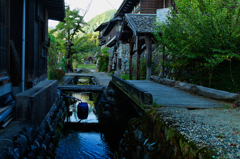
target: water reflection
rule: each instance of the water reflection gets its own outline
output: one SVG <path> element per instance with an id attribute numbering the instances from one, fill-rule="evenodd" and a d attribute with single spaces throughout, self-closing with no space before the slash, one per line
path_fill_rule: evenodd
<path id="1" fill-rule="evenodd" d="M 71 159 L 97 159 L 108 158 L 112 158 L 113 154 L 110 150 L 109 145 L 105 142 L 103 141 L 101 137 L 101 133 L 88 133 L 72 132 L 66 136 L 62 137 L 57 148 L 56 153 L 57 154 L 55 158 L 58 159 L 66 158 Z"/>
<path id="2" fill-rule="evenodd" d="M 56 150 L 56 159 L 100 159 L 104 158 L 106 159 L 113 158 L 114 151 L 118 150 L 119 141 L 123 136 L 124 128 L 118 125 L 112 126 L 98 127 L 98 131 L 84 132 L 79 131 L 73 128 L 69 130 L 64 129 L 63 133 L 60 139 L 59 144 Z M 77 93 L 73 93 L 73 96 L 78 98 L 82 100 L 83 102 L 87 102 L 89 107 L 89 114 L 87 119 L 79 122 L 84 123 L 88 125 L 92 123 L 98 123 L 98 119 L 94 112 L 95 108 L 93 102 L 89 101 L 89 95 L 85 93 L 83 94 Z M 70 106 L 70 111 L 72 111 L 72 115 L 70 117 L 69 122 L 78 122 L 79 120 L 77 114 L 77 104 L 73 104 L 75 105 Z M 78 123 L 75 125 L 78 126 Z"/>

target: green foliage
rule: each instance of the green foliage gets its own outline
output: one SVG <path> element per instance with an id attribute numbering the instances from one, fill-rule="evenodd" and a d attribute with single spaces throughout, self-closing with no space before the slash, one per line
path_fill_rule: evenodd
<path id="1" fill-rule="evenodd" d="M 89 33 L 83 36 L 84 37 L 76 36 L 74 39 L 74 46 L 71 47 L 71 54 L 75 54 L 78 53 L 83 54 L 90 51 L 92 52 L 95 47 L 95 52 L 91 53 L 93 54 L 98 51 L 98 36 L 97 34 L 93 34 Z"/>
<path id="2" fill-rule="evenodd" d="M 109 55 L 108 50 L 109 48 L 106 47 L 101 50 L 102 54 L 103 55 L 98 55 L 97 58 L 99 59 L 98 64 L 99 73 L 100 72 L 107 72 L 108 70 Z"/>
<path id="3" fill-rule="evenodd" d="M 71 45 L 77 32 L 84 32 L 82 29 L 82 27 L 86 24 L 83 20 L 83 16 L 79 15 L 79 9 L 70 10 L 70 8 L 67 4 L 65 8 L 66 13 L 66 17 L 64 19 L 65 22 L 59 22 L 55 29 L 49 31 L 52 33 L 52 34 L 57 32 L 57 35 L 56 35 L 59 40 L 59 42 L 61 45 L 62 53 L 65 54 L 67 61 L 68 65 L 68 69 L 72 70 L 72 60 L 71 56 L 73 55 L 71 50 Z"/>
<path id="4" fill-rule="evenodd" d="M 220 71 L 226 72 L 224 80 L 227 80 L 226 76 L 231 75 L 230 80 L 228 84 L 232 87 L 236 87 L 236 79 L 234 80 L 233 72 L 232 61 L 239 61 L 240 57 L 239 48 L 240 50 L 240 29 L 239 25 L 240 13 L 239 0 L 194 0 L 190 1 L 186 0 L 175 1 L 178 14 L 172 10 L 169 15 L 166 23 L 158 23 L 156 26 L 155 36 L 159 44 L 166 46 L 166 50 L 162 49 L 165 47 L 160 47 L 159 51 L 169 55 L 169 61 L 164 61 L 164 66 L 175 72 L 173 76 L 178 80 L 182 80 L 206 86 L 213 87 L 214 84 L 219 89 L 227 90 L 216 85 L 214 82 L 219 70 L 216 71 L 219 66 L 226 66 L 226 62 L 231 67 L 224 68 Z M 239 91 L 239 82 L 236 90 L 231 89 L 231 91 Z M 190 74 L 183 76 L 183 71 L 186 71 Z"/>
<path id="5" fill-rule="evenodd" d="M 113 18 L 115 13 L 116 13 L 116 11 L 114 8 L 113 10 L 109 10 L 101 14 L 96 16 L 89 21 L 88 21 L 86 26 L 83 28 L 84 32 L 85 33 L 77 33 L 81 36 L 85 35 L 83 34 L 94 33 L 94 30 L 101 24 L 109 21 Z"/>
<path id="6" fill-rule="evenodd" d="M 54 80 L 61 80 L 62 78 L 65 74 L 63 70 L 55 69 L 56 70 L 52 69 L 49 74 L 49 78 L 47 79 Z"/>
<path id="7" fill-rule="evenodd" d="M 129 75 L 121 75 L 121 78 L 124 80 L 129 80 Z"/>
<path id="8" fill-rule="evenodd" d="M 54 70 L 58 69 L 57 61 L 58 57 L 57 59 L 58 49 L 58 43 L 56 39 L 52 34 L 48 34 L 48 35 L 50 39 L 50 46 L 48 52 L 47 63 L 47 67 L 48 79 L 50 79 L 51 73 Z"/>
<path id="9" fill-rule="evenodd" d="M 154 100 L 153 107 L 161 107 L 162 105 L 163 104 L 158 104 L 156 103 L 157 99 L 157 98 Z"/>
<path id="10" fill-rule="evenodd" d="M 142 80 L 146 80 L 147 64 L 146 59 L 144 58 L 142 58 L 140 62 L 141 67 L 140 68 L 140 79 Z"/>
<path id="11" fill-rule="evenodd" d="M 80 9 L 78 9 L 70 10 L 70 8 L 67 4 L 65 7 L 65 9 L 66 15 L 64 19 L 65 22 L 59 22 L 55 29 L 51 30 L 50 34 L 57 31 L 58 33 L 57 37 L 63 39 L 69 39 L 69 41 L 72 41 L 77 32 L 84 32 L 82 28 L 83 28 L 84 24 L 85 26 L 86 24 L 83 19 L 83 16 L 79 15 L 79 13 Z"/>
<path id="12" fill-rule="evenodd" d="M 114 71 L 110 71 L 112 72 L 108 75 L 111 76 L 116 72 Z"/>

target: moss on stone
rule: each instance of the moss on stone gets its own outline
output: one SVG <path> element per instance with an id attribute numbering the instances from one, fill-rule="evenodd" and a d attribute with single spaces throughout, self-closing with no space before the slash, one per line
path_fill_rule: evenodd
<path id="1" fill-rule="evenodd" d="M 162 120 L 159 113 L 153 107 L 151 109 L 147 111 L 145 117 L 141 118 L 133 119 L 129 121 L 129 132 L 127 145 L 131 151 L 137 151 L 133 147 L 139 146 L 139 142 L 135 141 L 133 132 L 137 129 L 142 131 L 146 136 L 148 140 L 148 143 L 152 143 L 157 142 L 153 147 L 153 151 L 149 151 L 146 147 L 142 147 L 144 153 L 148 153 L 149 157 L 152 158 L 190 158 L 192 159 L 197 158 L 201 159 L 210 158 L 216 154 L 215 152 L 207 148 L 203 148 L 199 149 L 196 144 L 187 140 L 182 134 L 178 133 L 174 127 L 170 127 L 165 123 Z"/>

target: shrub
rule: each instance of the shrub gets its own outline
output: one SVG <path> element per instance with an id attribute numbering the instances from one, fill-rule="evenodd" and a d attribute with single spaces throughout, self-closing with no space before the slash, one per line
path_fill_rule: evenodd
<path id="1" fill-rule="evenodd" d="M 121 78 L 124 80 L 129 80 L 129 75 L 121 75 Z"/>
<path id="2" fill-rule="evenodd" d="M 108 50 L 110 48 L 105 47 L 105 48 L 101 50 L 102 54 L 103 55 L 98 55 L 97 58 L 99 58 L 98 65 L 99 72 L 107 72 L 108 70 L 109 59 L 109 55 Z"/>
<path id="3" fill-rule="evenodd" d="M 65 74 L 63 70 L 55 69 L 56 70 L 51 70 L 49 74 L 49 79 L 52 80 L 61 80 Z"/>
<path id="4" fill-rule="evenodd" d="M 225 73 L 223 81 L 228 81 L 231 88 L 235 85 L 239 87 L 233 74 L 233 61 L 239 61 L 240 57 L 240 29 L 239 25 L 240 15 L 240 5 L 239 0 L 194 0 L 190 1 L 186 0 L 178 0 L 180 1 L 175 1 L 177 12 L 172 10 L 171 11 L 165 23 L 157 23 L 155 35 L 159 45 L 167 47 L 160 47 L 159 51 L 170 56 L 169 61 L 164 61 L 164 66 L 173 72 L 174 70 L 174 77 L 178 80 L 183 80 L 188 82 L 197 83 L 205 86 L 212 87 L 215 77 L 218 73 L 217 67 L 228 65 L 230 67 L 221 67 Z M 219 85 L 215 84 L 213 85 L 218 89 L 229 90 L 224 88 Z M 230 80 L 226 79 L 230 77 Z"/>

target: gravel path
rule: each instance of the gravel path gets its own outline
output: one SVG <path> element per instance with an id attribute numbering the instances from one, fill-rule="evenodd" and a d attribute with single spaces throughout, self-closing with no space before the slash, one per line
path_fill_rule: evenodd
<path id="1" fill-rule="evenodd" d="M 240 158 L 240 109 L 227 109 L 221 108 L 207 109 L 203 109 L 189 110 L 184 108 L 162 107 L 160 108 L 156 108 L 160 115 L 166 123 L 170 126 L 174 126 L 178 132 L 185 136 L 189 141 L 193 141 L 200 148 L 205 147 L 209 147 L 209 148 L 217 151 L 218 156 L 215 158 Z"/>

